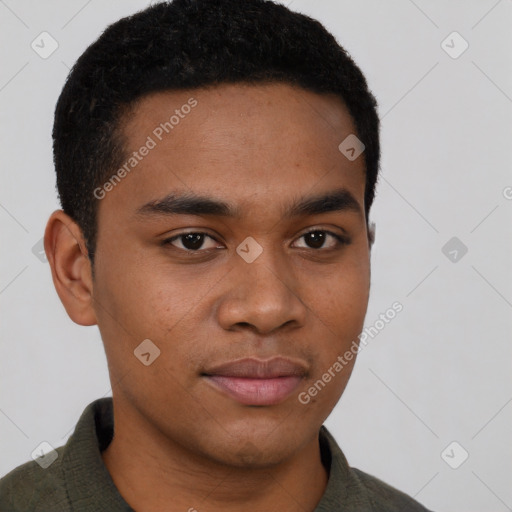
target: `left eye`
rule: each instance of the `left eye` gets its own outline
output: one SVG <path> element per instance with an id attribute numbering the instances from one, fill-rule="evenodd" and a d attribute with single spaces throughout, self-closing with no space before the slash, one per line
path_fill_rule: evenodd
<path id="1" fill-rule="evenodd" d="M 349 242 L 346 237 L 337 234 L 330 231 L 329 230 L 312 230 L 300 236 L 297 240 L 304 239 L 308 245 L 301 248 L 319 249 L 323 248 L 328 250 L 335 249 L 340 246 L 348 244 Z M 214 238 L 206 233 L 200 232 L 191 232 L 187 233 L 183 233 L 162 241 L 162 245 L 169 245 L 188 252 L 197 252 L 202 248 L 204 243 L 207 238 L 215 242 Z M 328 238 L 333 239 L 329 247 L 325 248 L 324 245 Z M 214 245 L 203 250 L 214 249 L 218 246 Z M 180 246 L 175 245 L 175 241 L 179 241 Z"/>
<path id="2" fill-rule="evenodd" d="M 322 248 L 328 236 L 329 237 L 335 240 L 327 249 L 335 249 L 340 246 L 348 244 L 347 238 L 332 232 L 325 230 L 312 230 L 306 233 L 305 233 L 299 237 L 299 239 L 304 238 L 309 241 L 309 248 L 316 249 Z"/>

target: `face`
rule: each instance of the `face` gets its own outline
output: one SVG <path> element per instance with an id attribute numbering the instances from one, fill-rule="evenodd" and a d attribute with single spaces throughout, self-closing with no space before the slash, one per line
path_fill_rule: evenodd
<path id="1" fill-rule="evenodd" d="M 340 142 L 357 130 L 341 100 L 282 84 L 240 85 L 153 94 L 140 100 L 122 123 L 127 153 L 125 169 L 99 192 L 98 232 L 93 291 L 94 312 L 104 342 L 116 406 L 141 425 L 195 455 L 226 464 L 263 466 L 285 460 L 313 439 L 345 389 L 355 359 L 336 372 L 332 366 L 352 345 L 361 331 L 368 301 L 370 268 L 368 235 L 364 212 L 365 173 L 363 155 L 350 162 L 338 149 Z M 331 379 L 321 377 L 330 370 Z"/>

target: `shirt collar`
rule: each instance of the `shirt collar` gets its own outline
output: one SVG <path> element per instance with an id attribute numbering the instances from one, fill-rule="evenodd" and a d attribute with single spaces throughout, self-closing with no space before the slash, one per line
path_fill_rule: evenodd
<path id="1" fill-rule="evenodd" d="M 344 512 L 360 512 L 363 510 L 373 510 L 366 491 L 359 479 L 350 467 L 342 451 L 333 437 L 324 425 L 322 426 L 319 433 L 319 439 L 322 457 L 322 461 L 329 472 L 329 477 L 327 485 L 323 495 L 314 512 L 330 512 L 339 510 L 342 505 Z"/>
<path id="2" fill-rule="evenodd" d="M 71 505 L 79 510 L 104 510 L 134 512 L 118 491 L 101 457 L 101 453 L 109 444 L 113 437 L 114 424 L 113 419 L 113 403 L 111 397 L 96 400 L 88 405 L 82 414 L 73 433 L 66 444 L 62 457 L 62 465 L 68 495 Z M 371 505 L 358 479 L 350 468 L 344 455 L 336 442 L 326 427 L 322 425 L 319 434 L 322 461 L 329 474 L 328 484 L 324 493 L 314 512 L 330 512 L 338 509 L 342 503 L 346 512 L 365 510 L 371 510 Z"/>
<path id="3" fill-rule="evenodd" d="M 74 432 L 66 444 L 62 460 L 62 464 L 68 496 L 74 510 L 107 510 L 129 512 L 134 512 L 118 491 L 101 457 L 101 451 L 107 447 L 113 436 L 113 411 L 112 398 L 108 397 L 99 399 L 88 405 L 82 414 L 77 424 Z"/>

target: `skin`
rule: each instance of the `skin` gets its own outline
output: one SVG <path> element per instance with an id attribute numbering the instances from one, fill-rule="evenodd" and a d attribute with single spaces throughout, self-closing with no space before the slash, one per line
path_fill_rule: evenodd
<path id="1" fill-rule="evenodd" d="M 363 328 L 370 287 L 370 239 L 364 214 L 365 169 L 363 156 L 351 162 L 337 149 L 341 141 L 356 129 L 343 103 L 334 96 L 317 94 L 284 84 L 246 85 L 239 84 L 187 91 L 156 93 L 141 99 L 122 123 L 127 154 L 140 148 L 154 129 L 192 96 L 199 104 L 100 202 L 94 280 L 80 228 L 59 209 L 50 216 L 45 235 L 45 245 L 56 289 L 71 319 L 81 325 L 98 325 L 104 343 L 113 391 L 115 438 L 101 456 L 123 498 L 137 511 L 302 511 L 314 510 L 327 486 L 328 472 L 321 463 L 317 432 L 345 390 L 355 358 L 305 406 L 298 399 L 298 393 L 311 387 L 351 345 Z M 268 406 L 245 406 L 212 387 L 201 374 L 206 368 L 246 356 L 264 359 L 280 355 L 302 362 L 308 370 L 297 391 L 280 404 Z M 194 215 L 136 215 L 139 207 L 173 192 L 192 192 L 228 202 L 240 209 L 240 218 Z M 287 219 L 282 210 L 299 198 L 331 192 L 339 188 L 347 189 L 360 205 L 360 211 L 344 210 Z M 133 353 L 143 339 L 149 339 L 162 351 L 159 357 L 147 367 Z M 207 232 L 196 258 L 181 237 L 164 246 L 161 241 L 185 232 Z M 256 260 L 248 264 L 235 250 L 250 235 L 264 250 Z M 341 245 L 328 233 L 322 246 L 303 234 L 310 228 L 347 236 L 351 243 Z"/>

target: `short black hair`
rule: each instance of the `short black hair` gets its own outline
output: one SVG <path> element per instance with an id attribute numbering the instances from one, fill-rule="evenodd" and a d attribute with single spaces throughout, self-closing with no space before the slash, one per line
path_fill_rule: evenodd
<path id="1" fill-rule="evenodd" d="M 191 89 L 233 83 L 253 84 L 279 82 L 295 85 L 319 94 L 335 94 L 343 101 L 352 117 L 360 140 L 365 144 L 364 156 L 366 171 L 365 202 L 366 220 L 374 197 L 379 168 L 380 151 L 377 103 L 369 89 L 364 75 L 346 51 L 318 21 L 268 0 L 175 0 L 156 4 L 112 24 L 83 53 L 72 68 L 56 105 L 53 132 L 53 146 L 58 192 L 62 208 L 81 228 L 92 265 L 96 246 L 98 198 L 92 192 L 107 181 L 126 158 L 120 125 L 123 113 L 144 96 L 154 92 Z"/>

